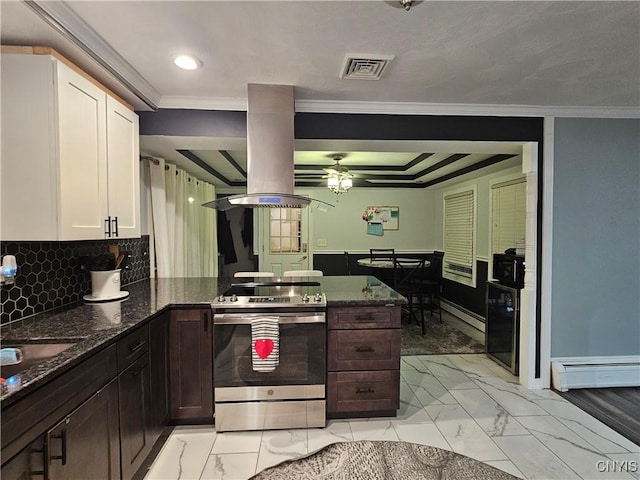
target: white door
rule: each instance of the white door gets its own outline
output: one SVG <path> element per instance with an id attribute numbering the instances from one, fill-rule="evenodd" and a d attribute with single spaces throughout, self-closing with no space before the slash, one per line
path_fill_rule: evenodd
<path id="1" fill-rule="evenodd" d="M 255 210 L 259 213 L 260 235 L 259 270 L 264 271 L 271 271 L 277 276 L 281 276 L 286 270 L 310 270 L 310 258 L 308 245 L 309 235 L 309 207 L 304 208 L 263 208 Z"/>

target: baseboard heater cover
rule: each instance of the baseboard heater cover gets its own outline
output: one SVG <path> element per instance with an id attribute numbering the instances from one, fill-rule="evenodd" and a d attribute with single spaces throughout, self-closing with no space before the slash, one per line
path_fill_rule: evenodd
<path id="1" fill-rule="evenodd" d="M 552 387 L 557 390 L 565 392 L 571 389 L 586 388 L 631 387 L 640 386 L 640 355 L 632 355 L 630 356 L 595 357 L 559 357 L 551 359 L 551 373 Z"/>
<path id="2" fill-rule="evenodd" d="M 442 309 L 461 319 L 462 320 L 480 331 L 484 333 L 485 331 L 485 318 L 462 307 L 448 300 L 441 298 L 441 305 Z"/>

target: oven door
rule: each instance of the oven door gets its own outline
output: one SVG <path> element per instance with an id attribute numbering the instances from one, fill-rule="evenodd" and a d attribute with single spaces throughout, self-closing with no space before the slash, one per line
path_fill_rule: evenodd
<path id="1" fill-rule="evenodd" d="M 227 390 L 231 387 L 257 387 L 325 385 L 326 369 L 325 347 L 326 343 L 325 314 L 308 312 L 300 313 L 252 313 L 226 313 L 214 315 L 214 388 Z M 255 371 L 252 362 L 252 346 L 251 321 L 262 316 L 277 316 L 279 325 L 279 364 L 272 372 Z M 263 390 L 258 387 L 255 391 Z"/>

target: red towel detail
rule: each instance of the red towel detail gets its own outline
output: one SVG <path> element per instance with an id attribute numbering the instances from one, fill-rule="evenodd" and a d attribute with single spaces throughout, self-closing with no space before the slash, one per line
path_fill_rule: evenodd
<path id="1" fill-rule="evenodd" d="M 260 339 L 255 341 L 254 348 L 260 359 L 265 359 L 273 350 L 274 346 L 274 342 L 270 339 Z"/>

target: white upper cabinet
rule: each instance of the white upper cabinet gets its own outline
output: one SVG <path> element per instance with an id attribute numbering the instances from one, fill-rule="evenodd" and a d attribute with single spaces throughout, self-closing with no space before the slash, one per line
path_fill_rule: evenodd
<path id="1" fill-rule="evenodd" d="M 1 59 L 2 160 L 0 166 L 1 192 L 1 221 L 0 240 L 79 240 L 113 238 L 140 237 L 139 162 L 138 117 L 134 112 L 113 98 L 95 83 L 54 56 L 42 55 L 3 53 Z"/>
<path id="2" fill-rule="evenodd" d="M 111 97 L 107 97 L 107 147 L 108 169 L 108 200 L 111 225 L 111 234 L 121 238 L 140 237 L 140 200 L 139 159 L 139 127 L 138 116 L 133 112 Z"/>

